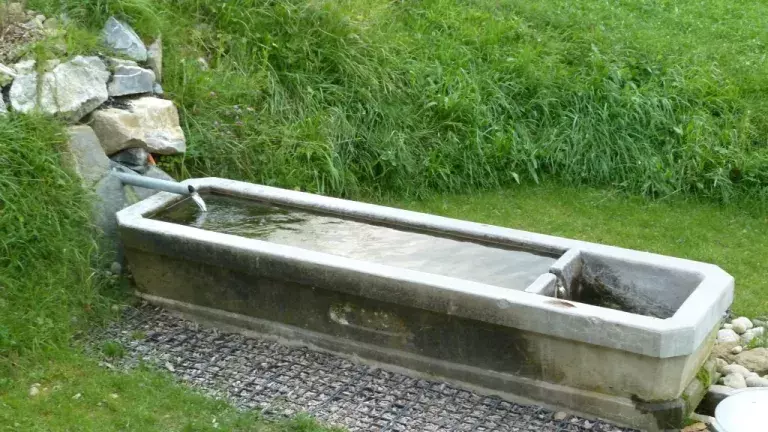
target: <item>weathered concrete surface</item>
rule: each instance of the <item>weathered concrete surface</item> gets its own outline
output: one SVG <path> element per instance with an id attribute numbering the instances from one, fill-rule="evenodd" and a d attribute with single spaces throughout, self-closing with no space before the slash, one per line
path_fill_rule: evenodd
<path id="1" fill-rule="evenodd" d="M 710 352 L 723 314 L 732 299 L 733 279 L 715 266 L 609 247 L 498 228 L 265 187 L 215 179 L 190 181 L 200 190 L 210 188 L 255 199 L 370 220 L 526 248 L 546 254 L 578 250 L 584 267 L 600 265 L 602 274 L 620 275 L 618 287 L 641 289 L 644 283 L 633 279 L 651 277 L 658 284 L 669 278 L 669 289 L 680 291 L 665 296 L 682 300 L 672 317 L 664 320 L 581 303 L 381 265 L 155 221 L 141 217 L 179 199 L 162 193 L 120 213 L 121 233 L 138 287 L 159 301 L 175 302 L 200 313 L 224 314 L 241 327 L 255 326 L 267 333 L 286 331 L 281 336 L 501 391 L 516 393 L 641 427 L 656 428 L 682 421 L 688 408 L 682 397 Z"/>
<path id="2" fill-rule="evenodd" d="M 261 337 L 253 333 L 246 336 L 179 318 L 160 309 L 144 307 L 126 310 L 125 317 L 98 338 L 96 347 L 104 340 L 118 340 L 126 349 L 126 355 L 111 367 L 133 367 L 143 364 L 153 365 L 212 396 L 226 399 L 241 409 L 259 409 L 266 418 L 293 416 L 301 412 L 309 414 L 324 424 L 341 427 L 353 432 L 388 431 L 415 432 L 433 431 L 540 432 L 630 432 L 618 425 L 534 405 L 523 399 L 513 401 L 428 377 L 417 376 L 333 354 Z M 147 335 L 138 340 L 136 334 Z"/>

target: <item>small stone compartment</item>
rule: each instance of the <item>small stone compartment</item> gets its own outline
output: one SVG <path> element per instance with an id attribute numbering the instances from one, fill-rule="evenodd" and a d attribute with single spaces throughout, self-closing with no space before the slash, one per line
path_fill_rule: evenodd
<path id="1" fill-rule="evenodd" d="M 713 265 L 607 246 L 222 179 L 210 178 L 186 181 L 207 196 L 210 215 L 199 214 L 178 196 L 161 192 L 118 213 L 120 236 L 141 297 L 151 302 L 212 321 L 377 362 L 469 384 L 510 397 L 514 395 L 644 429 L 654 430 L 680 427 L 702 389 L 695 377 L 710 353 L 719 324 L 733 297 L 734 278 Z"/>

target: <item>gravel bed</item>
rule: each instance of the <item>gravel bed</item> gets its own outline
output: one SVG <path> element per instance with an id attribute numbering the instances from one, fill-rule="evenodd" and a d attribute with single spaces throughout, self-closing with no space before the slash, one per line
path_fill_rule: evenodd
<path id="1" fill-rule="evenodd" d="M 556 421 L 554 412 L 538 406 L 511 403 L 494 396 L 481 395 L 444 382 L 419 379 L 354 362 L 342 357 L 301 347 L 286 346 L 277 342 L 204 328 L 153 306 L 127 309 L 124 319 L 108 328 L 98 339 L 119 341 L 127 351 L 118 367 L 134 367 L 141 362 L 168 370 L 183 381 L 214 397 L 223 397 L 242 409 L 260 409 L 266 417 L 283 417 L 305 412 L 326 424 L 343 427 L 351 431 L 522 431 L 567 432 L 576 431 L 619 432 L 630 431 L 602 421 L 589 420 L 570 415 Z"/>

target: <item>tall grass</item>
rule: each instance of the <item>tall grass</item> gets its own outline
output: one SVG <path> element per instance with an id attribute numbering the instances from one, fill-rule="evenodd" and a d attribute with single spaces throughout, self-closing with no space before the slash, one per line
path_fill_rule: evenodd
<path id="1" fill-rule="evenodd" d="M 725 201 L 741 195 L 765 199 L 768 169 L 765 47 L 768 37 L 761 29 L 768 23 L 768 6 L 756 2 L 692 1 L 598 2 L 591 0 L 541 2 L 429 0 L 398 2 L 383 0 L 186 0 L 100 0 L 85 2 L 38 0 L 48 8 L 63 7 L 96 30 L 111 13 L 130 19 L 148 38 L 162 30 L 166 38 L 166 89 L 180 105 L 190 144 L 186 157 L 167 163 L 184 175 L 217 175 L 349 196 L 362 191 L 422 196 L 432 192 L 488 188 L 551 177 L 573 184 L 610 185 L 651 196 L 694 194 Z M 205 57 L 211 69 L 201 67 L 198 57 Z"/>
<path id="2" fill-rule="evenodd" d="M 77 178 L 62 169 L 59 161 L 61 146 L 65 139 L 61 125 L 47 118 L 28 116 L 0 117 L 0 359 L 8 359 L 23 351 L 43 351 L 67 345 L 75 332 L 105 306 L 98 294 L 101 279 L 91 269 L 97 256 L 90 230 L 90 201 Z M 0 360 L 0 370 L 9 365 Z"/>

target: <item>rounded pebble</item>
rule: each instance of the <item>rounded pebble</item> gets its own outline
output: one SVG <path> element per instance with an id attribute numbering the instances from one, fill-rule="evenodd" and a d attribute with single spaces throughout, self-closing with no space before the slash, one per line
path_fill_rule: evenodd
<path id="1" fill-rule="evenodd" d="M 743 347 L 741 346 L 736 346 L 732 348 L 731 353 L 735 355 L 740 353 L 743 351 Z"/>

